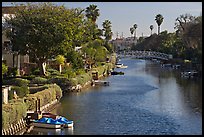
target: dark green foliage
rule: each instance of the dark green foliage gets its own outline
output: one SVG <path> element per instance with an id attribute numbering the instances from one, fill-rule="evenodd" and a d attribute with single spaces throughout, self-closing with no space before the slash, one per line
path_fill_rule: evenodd
<path id="1" fill-rule="evenodd" d="M 62 92 L 61 88 L 57 85 L 55 84 L 51 84 L 53 85 L 47 85 L 48 88 L 43 90 L 43 91 L 38 92 L 34 94 L 29 94 L 26 98 L 25 96 L 24 100 L 28 106 L 28 110 L 35 110 L 35 101 L 38 99 L 40 99 L 41 105 L 39 106 L 43 106 L 49 103 L 50 103 L 56 99 L 58 99 L 59 100 L 62 96 Z"/>
<path id="2" fill-rule="evenodd" d="M 28 93 L 29 95 L 29 90 L 27 86 L 20 86 L 22 87 L 17 86 L 13 86 L 11 89 L 11 93 L 12 92 L 16 91 L 17 96 L 21 98 L 25 97 Z"/>
<path id="3" fill-rule="evenodd" d="M 3 76 L 6 72 L 7 74 L 8 68 L 3 62 L 2 65 L 2 79 L 3 77 Z"/>
<path id="4" fill-rule="evenodd" d="M 55 84 L 59 85 L 63 92 L 67 92 L 69 87 L 71 86 L 71 83 L 69 79 L 68 78 L 60 77 L 54 77 L 56 78 L 51 78 L 47 81 L 49 81 L 49 83 L 54 83 L 52 84 L 57 83 Z"/>
<path id="5" fill-rule="evenodd" d="M 30 87 L 29 90 L 30 94 L 35 94 L 33 93 L 39 92 L 48 88 L 45 84 L 44 86 Z"/>
<path id="6" fill-rule="evenodd" d="M 8 85 L 21 86 L 29 86 L 27 85 L 31 82 L 29 80 L 20 78 L 11 78 L 13 79 L 4 80 L 3 83 L 4 85 Z"/>
<path id="7" fill-rule="evenodd" d="M 8 76 L 9 77 L 13 77 L 17 75 L 17 68 L 16 67 L 12 68 L 8 67 L 7 77 Z"/>
<path id="8" fill-rule="evenodd" d="M 33 78 L 30 82 L 32 84 L 47 84 L 47 79 L 42 77 L 37 77 Z"/>

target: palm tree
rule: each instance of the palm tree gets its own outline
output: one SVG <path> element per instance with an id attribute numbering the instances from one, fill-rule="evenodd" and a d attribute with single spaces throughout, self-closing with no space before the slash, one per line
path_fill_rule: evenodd
<path id="1" fill-rule="evenodd" d="M 108 51 L 112 52 L 112 47 L 110 47 L 110 45 L 108 43 L 109 40 L 111 40 L 113 34 L 111 28 L 112 26 L 110 21 L 109 20 L 105 20 L 102 25 L 103 27 L 104 34 L 105 38 L 105 46 Z"/>
<path id="2" fill-rule="evenodd" d="M 105 20 L 102 25 L 103 26 L 104 34 L 106 41 L 109 41 L 112 37 L 112 35 L 111 26 L 112 28 L 110 20 Z"/>
<path id="3" fill-rule="evenodd" d="M 134 24 L 133 27 L 135 32 L 134 39 L 136 39 L 136 34 L 137 24 Z"/>
<path id="4" fill-rule="evenodd" d="M 96 22 L 96 20 L 100 14 L 99 11 L 99 9 L 97 9 L 97 6 L 93 4 L 90 4 L 92 5 L 88 5 L 90 6 L 86 8 L 85 13 L 86 11 L 86 16 L 87 18 L 92 20 L 93 24 L 94 23 Z"/>
<path id="5" fill-rule="evenodd" d="M 133 27 L 131 27 L 130 30 L 131 35 L 133 35 L 134 31 L 135 31 Z"/>
<path id="6" fill-rule="evenodd" d="M 160 34 L 160 26 L 162 23 L 164 18 L 163 17 L 161 14 L 157 14 L 159 15 L 156 15 L 155 20 L 158 26 L 158 34 Z"/>
<path id="7" fill-rule="evenodd" d="M 150 25 L 151 34 L 152 36 L 152 31 L 154 27 L 152 26 L 154 25 Z"/>

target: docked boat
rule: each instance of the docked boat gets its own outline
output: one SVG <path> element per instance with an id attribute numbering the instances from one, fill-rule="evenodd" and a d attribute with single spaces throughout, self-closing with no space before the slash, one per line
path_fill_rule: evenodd
<path id="1" fill-rule="evenodd" d="M 111 75 L 124 75 L 124 72 L 119 71 L 121 72 L 113 71 L 112 70 Z"/>
<path id="2" fill-rule="evenodd" d="M 73 128 L 73 121 L 69 120 L 68 120 L 65 118 L 60 116 L 59 118 L 55 119 L 48 117 L 44 117 L 38 120 L 34 120 L 32 124 L 34 127 L 45 128 L 59 129 L 64 128 Z"/>
<path id="3" fill-rule="evenodd" d="M 100 85 L 109 86 L 109 82 L 107 81 L 99 80 L 95 80 L 94 83 L 96 85 Z"/>
<path id="4" fill-rule="evenodd" d="M 120 63 L 117 63 L 116 66 L 118 68 L 127 68 L 129 66 L 126 66 Z"/>
<path id="5" fill-rule="evenodd" d="M 123 65 L 119 68 L 127 68 L 128 66 Z"/>

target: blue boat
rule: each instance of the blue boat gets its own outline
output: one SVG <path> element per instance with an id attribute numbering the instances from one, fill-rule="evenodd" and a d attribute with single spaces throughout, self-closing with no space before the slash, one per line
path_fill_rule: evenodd
<path id="1" fill-rule="evenodd" d="M 58 129 L 59 128 L 73 128 L 73 121 L 69 120 L 68 120 L 65 118 L 61 116 L 59 118 L 55 119 L 54 119 L 47 117 L 48 118 L 44 117 L 43 118 L 36 120 L 34 120 L 32 124 L 34 127 L 50 128 Z"/>

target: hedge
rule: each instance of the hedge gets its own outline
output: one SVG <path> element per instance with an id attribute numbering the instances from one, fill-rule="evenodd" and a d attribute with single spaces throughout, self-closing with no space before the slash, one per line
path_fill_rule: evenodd
<path id="1" fill-rule="evenodd" d="M 68 78 L 62 77 L 57 77 L 53 78 L 50 78 L 48 81 L 48 83 L 53 83 L 51 84 L 57 83 L 55 84 L 59 85 L 63 92 L 67 92 L 69 87 L 71 86 L 71 82 Z"/>
<path id="2" fill-rule="evenodd" d="M 48 87 L 48 89 L 44 89 L 43 91 L 38 92 L 34 94 L 29 94 L 26 98 L 25 96 L 24 100 L 28 106 L 28 110 L 35 110 L 35 101 L 38 99 L 40 99 L 40 106 L 43 106 L 49 103 L 50 103 L 56 99 L 57 99 L 59 100 L 62 96 L 62 92 L 61 88 L 57 85 L 55 84 L 51 84 L 53 85 L 47 85 Z"/>
<path id="3" fill-rule="evenodd" d="M 32 84 L 47 84 L 47 80 L 48 81 L 46 78 L 40 77 L 36 77 L 34 78 L 29 82 Z"/>
<path id="4" fill-rule="evenodd" d="M 26 86 L 31 82 L 29 80 L 20 78 L 12 78 L 14 79 L 3 80 L 3 84 L 5 85 L 9 85 L 20 86 Z"/>
<path id="5" fill-rule="evenodd" d="M 18 97 L 22 98 L 26 96 L 28 93 L 29 95 L 29 91 L 28 86 L 20 86 L 22 87 L 16 86 L 12 86 L 11 89 L 11 94 L 15 92 L 13 91 L 16 91 L 16 93 L 18 96 Z M 9 96 L 9 98 L 10 98 L 10 97 Z"/>
<path id="6" fill-rule="evenodd" d="M 22 117 L 23 119 L 26 115 L 27 109 L 27 107 L 26 103 L 24 103 L 23 99 L 19 99 L 15 100 L 8 101 L 10 102 L 7 104 L 2 104 L 2 129 L 4 129 L 8 128 L 10 124 L 14 124 L 18 122 Z"/>

